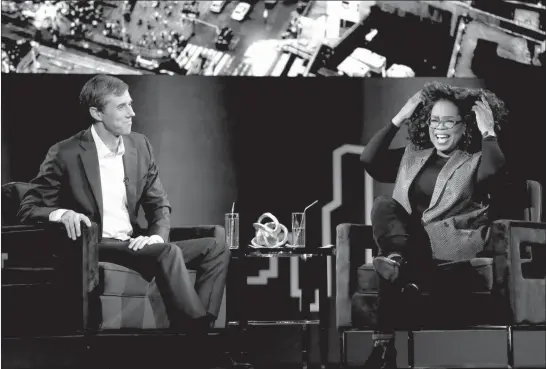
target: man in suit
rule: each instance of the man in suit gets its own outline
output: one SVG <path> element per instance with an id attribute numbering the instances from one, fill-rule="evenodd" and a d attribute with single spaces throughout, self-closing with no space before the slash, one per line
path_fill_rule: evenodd
<path id="1" fill-rule="evenodd" d="M 165 191 L 161 183 L 150 143 L 144 135 L 131 132 L 132 120 L 135 115 L 127 84 L 114 76 L 97 75 L 85 83 L 80 94 L 80 102 L 91 118 L 91 125 L 88 129 L 54 145 L 50 148 L 36 178 L 31 181 L 32 186 L 22 201 L 19 216 L 23 222 L 63 222 L 69 238 L 74 240 L 81 236 L 82 223 L 89 227 L 94 220 L 98 225 L 102 236 L 99 245 L 99 259 L 122 265 L 137 271 L 145 278 L 155 278 L 163 298 L 172 327 L 189 327 L 192 332 L 206 332 L 218 315 L 225 285 L 230 253 L 225 243 L 218 243 L 213 237 L 169 243 L 170 217 L 171 208 Z M 148 223 L 148 229 L 145 233 L 137 226 L 137 216 L 140 205 L 143 209 Z M 195 286 L 191 282 L 186 266 L 199 270 Z"/>

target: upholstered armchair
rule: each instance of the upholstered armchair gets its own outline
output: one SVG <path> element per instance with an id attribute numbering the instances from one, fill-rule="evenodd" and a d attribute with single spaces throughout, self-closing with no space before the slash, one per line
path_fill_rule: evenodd
<path id="1" fill-rule="evenodd" d="M 508 365 L 514 366 L 513 333 L 514 329 L 546 330 L 546 223 L 542 223 L 542 190 L 539 182 L 527 181 L 525 195 L 521 197 L 518 208 L 509 210 L 519 212 L 519 220 L 502 219 L 493 222 L 490 241 L 481 254 L 468 262 L 451 264 L 448 268 L 468 268 L 474 271 L 468 281 L 456 280 L 452 286 L 446 286 L 446 296 L 437 299 L 424 292 L 412 301 L 418 301 L 413 316 L 406 316 L 402 326 L 408 333 L 407 349 L 409 367 L 414 365 L 413 331 L 432 329 L 449 330 L 480 328 L 506 330 L 508 341 Z M 341 360 L 344 365 L 353 360 L 347 356 L 347 347 L 354 346 L 360 332 L 371 331 L 376 319 L 378 280 L 370 260 L 366 258 L 366 250 L 371 249 L 374 256 L 377 252 L 370 226 L 355 224 L 339 224 L 337 229 L 336 276 L 336 322 L 341 341 Z M 473 294 L 464 298 L 444 299 L 455 292 L 456 285 L 463 283 L 473 285 Z M 432 309 L 442 309 L 445 319 L 437 322 L 429 318 L 435 316 Z M 503 198 L 497 199 L 502 207 Z"/>
<path id="2" fill-rule="evenodd" d="M 155 281 L 147 281 L 135 271 L 113 263 L 99 262 L 97 244 L 99 239 L 98 226 L 83 227 L 82 236 L 75 241 L 69 240 L 63 226 L 58 224 L 20 225 L 16 215 L 21 201 L 30 184 L 20 182 L 12 182 L 2 185 L 2 287 L 4 316 L 3 323 L 3 336 L 106 333 L 113 330 L 117 333 L 121 331 L 140 332 L 168 328 L 169 321 Z M 226 231 L 220 226 L 173 227 L 170 234 L 171 241 L 205 237 L 214 237 L 223 241 Z M 226 328 L 225 296 L 215 328 Z M 193 283 L 197 272 L 190 270 Z"/>

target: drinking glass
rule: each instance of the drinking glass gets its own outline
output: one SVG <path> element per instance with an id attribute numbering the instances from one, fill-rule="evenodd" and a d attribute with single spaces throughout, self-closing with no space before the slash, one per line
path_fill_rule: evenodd
<path id="1" fill-rule="evenodd" d="M 225 218 L 226 242 L 230 249 L 239 249 L 239 213 L 225 213 Z"/>
<path id="2" fill-rule="evenodd" d="M 291 227 L 293 240 L 292 242 L 292 246 L 297 247 L 305 247 L 305 213 L 301 212 L 293 212 L 292 215 L 292 223 Z"/>

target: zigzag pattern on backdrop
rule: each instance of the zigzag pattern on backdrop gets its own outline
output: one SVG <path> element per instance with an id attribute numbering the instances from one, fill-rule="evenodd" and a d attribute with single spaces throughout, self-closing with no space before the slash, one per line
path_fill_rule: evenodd
<path id="1" fill-rule="evenodd" d="M 343 198 L 342 193 L 342 160 L 345 154 L 360 155 L 364 149 L 364 146 L 347 144 L 339 147 L 332 152 L 332 168 L 333 192 L 332 196 L 333 200 L 327 204 L 322 209 L 322 246 L 332 245 L 332 230 L 331 213 L 342 205 Z M 251 276 L 247 277 L 247 284 L 252 285 L 267 285 L 270 278 L 278 278 L 278 258 L 268 258 L 269 262 L 268 268 L 259 270 L 258 276 Z M 290 259 L 290 297 L 299 299 L 299 308 L 301 311 L 302 291 L 299 285 L 299 260 L 296 256 Z M 366 172 L 364 185 L 365 197 L 365 225 L 371 225 L 371 211 L 373 203 L 373 178 Z M 333 282 L 332 277 L 331 256 L 328 256 L 327 269 L 328 297 L 332 297 L 332 286 Z M 319 290 L 315 288 L 314 295 L 314 301 L 310 306 L 310 312 L 319 312 Z M 366 259 L 369 264 L 372 260 L 371 250 L 367 250 Z"/>

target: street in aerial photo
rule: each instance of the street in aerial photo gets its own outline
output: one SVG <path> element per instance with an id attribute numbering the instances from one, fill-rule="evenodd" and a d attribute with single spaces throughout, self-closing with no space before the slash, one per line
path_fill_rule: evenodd
<path id="1" fill-rule="evenodd" d="M 539 0 L 516 1 L 500 0 L 494 4 L 481 1 L 323 1 L 301 0 L 187 1 L 2 1 L 2 73 L 69 73 L 154 74 L 224 76 L 299 76 L 404 77 L 425 76 L 476 77 L 473 65 L 486 65 L 497 60 L 506 60 L 530 67 L 543 67 L 546 47 L 546 30 L 543 23 L 546 6 Z"/>

